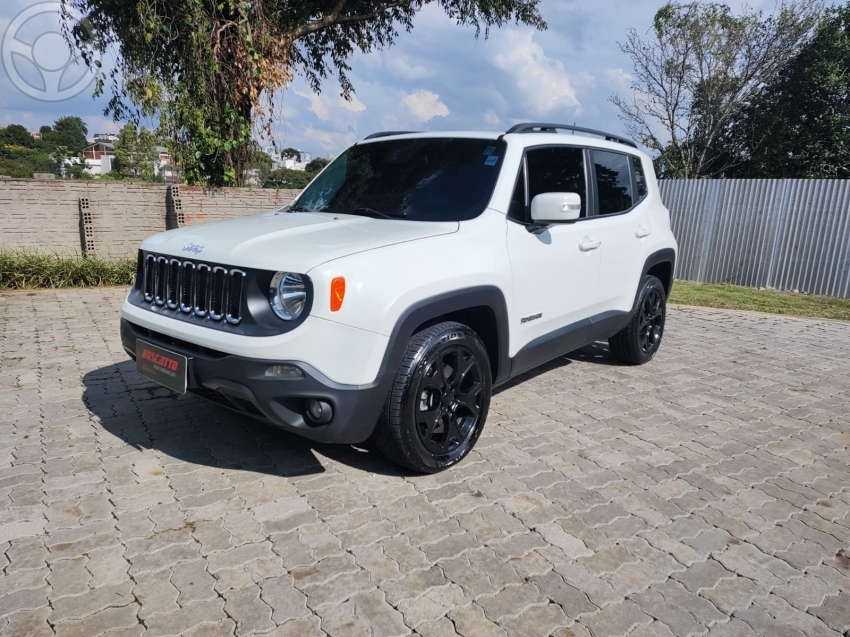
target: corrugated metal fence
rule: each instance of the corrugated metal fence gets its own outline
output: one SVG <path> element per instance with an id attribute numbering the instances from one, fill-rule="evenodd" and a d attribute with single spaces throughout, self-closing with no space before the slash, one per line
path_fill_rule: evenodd
<path id="1" fill-rule="evenodd" d="M 671 214 L 673 231 L 679 242 L 680 252 L 676 275 L 679 279 L 708 283 L 729 283 L 746 286 L 763 287 L 850 298 L 850 180 L 719 180 L 664 180 L 660 182 L 662 197 Z"/>

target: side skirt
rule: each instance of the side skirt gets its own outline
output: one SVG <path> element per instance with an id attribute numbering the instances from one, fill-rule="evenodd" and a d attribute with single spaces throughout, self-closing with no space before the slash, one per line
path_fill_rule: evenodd
<path id="1" fill-rule="evenodd" d="M 595 341 L 609 338 L 627 326 L 632 316 L 630 312 L 609 311 L 577 322 L 540 337 L 524 346 L 511 360 L 510 379 Z"/>

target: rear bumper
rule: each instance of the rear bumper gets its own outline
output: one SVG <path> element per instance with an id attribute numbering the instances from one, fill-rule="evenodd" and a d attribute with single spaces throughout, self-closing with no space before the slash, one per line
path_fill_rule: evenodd
<path id="1" fill-rule="evenodd" d="M 368 385 L 345 385 L 333 382 L 310 365 L 297 361 L 263 360 L 227 354 L 190 344 L 153 331 L 122 318 L 120 330 L 123 348 L 135 359 L 136 340 L 140 339 L 188 357 L 188 391 L 232 409 L 319 442 L 352 444 L 363 442 L 371 435 L 383 409 L 392 379 L 382 370 L 375 382 Z M 326 425 L 311 425 L 305 416 L 305 402 L 312 397 L 328 402 L 333 407 L 333 419 Z M 303 373 L 301 378 L 284 379 L 265 376 L 269 366 L 283 364 L 298 368 Z"/>

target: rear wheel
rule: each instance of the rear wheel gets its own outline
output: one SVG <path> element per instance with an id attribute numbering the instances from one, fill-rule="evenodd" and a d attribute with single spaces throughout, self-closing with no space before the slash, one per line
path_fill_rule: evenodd
<path id="1" fill-rule="evenodd" d="M 643 281 L 639 295 L 637 310 L 626 328 L 609 339 L 609 348 L 614 357 L 626 363 L 634 365 L 644 364 L 650 361 L 659 349 L 663 334 L 666 316 L 666 292 L 660 280 L 654 276 L 648 275 Z"/>
<path id="2" fill-rule="evenodd" d="M 396 377 L 381 420 L 374 434 L 376 445 L 391 461 L 419 472 L 432 473 L 441 471 L 457 463 L 471 451 L 479 437 L 488 413 L 491 389 L 491 371 L 486 349 L 474 331 L 459 323 L 445 322 L 423 330 L 412 337 Z"/>

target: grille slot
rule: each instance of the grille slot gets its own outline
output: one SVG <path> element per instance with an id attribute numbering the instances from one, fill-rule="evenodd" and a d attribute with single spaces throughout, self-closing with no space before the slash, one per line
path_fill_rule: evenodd
<path id="1" fill-rule="evenodd" d="M 147 253 L 143 261 L 142 295 L 146 303 L 192 315 L 198 319 L 209 318 L 215 321 L 225 319 L 227 323 L 237 326 L 241 321 L 246 272 L 221 266 L 212 266 Z"/>
<path id="2" fill-rule="evenodd" d="M 144 269 L 143 288 L 144 300 L 147 302 L 153 302 L 155 295 L 156 263 L 156 255 L 146 255 L 144 262 Z"/>
<path id="3" fill-rule="evenodd" d="M 170 259 L 168 266 L 168 277 L 166 283 L 166 304 L 169 309 L 175 309 L 178 307 L 180 278 L 181 264 L 179 260 L 175 259 Z"/>
<path id="4" fill-rule="evenodd" d="M 210 267 L 204 263 L 197 266 L 197 281 L 195 285 L 194 296 L 194 314 L 199 317 L 206 317 L 208 310 L 208 297 L 210 273 Z"/>
<path id="5" fill-rule="evenodd" d="M 181 275 L 182 277 L 180 291 L 180 310 L 185 313 L 192 313 L 193 309 L 193 302 L 195 279 L 195 264 L 189 261 L 184 261 L 181 267 Z"/>
<path id="6" fill-rule="evenodd" d="M 244 284 L 244 279 L 247 274 L 243 271 L 234 269 L 229 272 L 229 285 L 226 310 L 226 319 L 228 323 L 237 324 L 241 321 L 241 301 Z"/>
<path id="7" fill-rule="evenodd" d="M 156 304 L 160 306 L 164 305 L 166 293 L 168 270 L 168 259 L 165 257 L 158 257 L 156 264 L 155 301 Z"/>
<path id="8" fill-rule="evenodd" d="M 226 295 L 227 269 L 220 266 L 213 267 L 210 289 L 209 315 L 212 320 L 221 320 L 225 312 Z"/>

